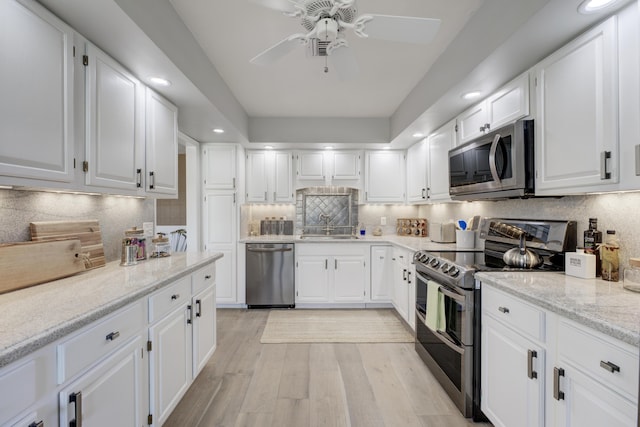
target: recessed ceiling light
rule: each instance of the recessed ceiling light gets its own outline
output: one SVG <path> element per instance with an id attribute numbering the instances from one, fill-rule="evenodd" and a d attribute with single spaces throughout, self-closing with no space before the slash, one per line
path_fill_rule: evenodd
<path id="1" fill-rule="evenodd" d="M 267 145 L 263 148 L 268 149 L 269 149 L 269 150 L 274 148 L 274 147 L 270 145 Z"/>
<path id="2" fill-rule="evenodd" d="M 386 146 L 382 148 L 385 150 L 389 150 L 392 148 L 390 146 Z"/>
<path id="3" fill-rule="evenodd" d="M 157 86 L 159 86 L 166 87 L 171 85 L 171 82 L 168 80 L 163 78 L 157 77 L 150 77 L 149 80 L 149 82 Z"/>
<path id="4" fill-rule="evenodd" d="M 468 100 L 474 99 L 479 97 L 481 94 L 481 92 L 479 91 L 469 91 L 471 92 L 464 93 L 462 96 L 463 99 Z"/>
<path id="5" fill-rule="evenodd" d="M 422 133 L 421 133 L 417 132 L 419 133 L 414 133 L 412 136 L 415 138 L 423 138 L 425 135 Z"/>
<path id="6" fill-rule="evenodd" d="M 578 6 L 578 11 L 583 14 L 595 13 L 601 10 L 606 8 L 616 2 L 618 0 L 585 0 Z"/>
<path id="7" fill-rule="evenodd" d="M 225 132 L 224 129 L 218 128 L 214 128 L 212 131 L 215 133 L 219 134 L 223 134 Z"/>
<path id="8" fill-rule="evenodd" d="M 325 146 L 324 148 L 327 150 L 332 150 L 333 148 L 333 146 Z"/>

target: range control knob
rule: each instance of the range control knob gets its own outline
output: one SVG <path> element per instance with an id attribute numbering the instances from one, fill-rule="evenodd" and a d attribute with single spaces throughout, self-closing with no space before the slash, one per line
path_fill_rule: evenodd
<path id="1" fill-rule="evenodd" d="M 440 261 L 436 258 L 433 258 L 430 263 L 431 267 L 436 268 L 440 265 Z"/>
<path id="2" fill-rule="evenodd" d="M 441 268 L 442 272 L 447 273 L 448 269 L 449 269 L 449 265 L 448 263 L 444 263 Z"/>
<path id="3" fill-rule="evenodd" d="M 453 277 L 457 277 L 460 273 L 460 270 L 458 268 L 452 267 L 448 272 L 449 275 Z"/>
<path id="4" fill-rule="evenodd" d="M 426 262 L 429 258 L 427 254 L 426 253 L 422 253 L 420 257 L 420 261 L 422 262 Z"/>

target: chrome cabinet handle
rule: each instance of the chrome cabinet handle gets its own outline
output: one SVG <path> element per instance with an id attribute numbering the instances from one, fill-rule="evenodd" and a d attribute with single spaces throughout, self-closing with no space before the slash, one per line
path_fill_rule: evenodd
<path id="1" fill-rule="evenodd" d="M 207 280 L 211 279 L 212 276 L 210 275 L 205 275 L 205 280 Z"/>
<path id="2" fill-rule="evenodd" d="M 480 126 L 479 130 L 480 132 L 484 132 L 484 126 Z"/>
<path id="3" fill-rule="evenodd" d="M 505 307 L 499 307 L 498 310 L 503 313 L 506 314 L 508 314 L 510 312 L 509 308 Z"/>
<path id="4" fill-rule="evenodd" d="M 565 396 L 564 392 L 560 391 L 560 377 L 564 377 L 565 373 L 564 369 L 560 368 L 554 368 L 553 381 L 553 398 L 557 400 L 564 400 Z"/>
<path id="5" fill-rule="evenodd" d="M 82 395 L 81 391 L 76 393 L 69 394 L 69 403 L 74 403 L 74 419 L 69 422 L 69 427 L 82 427 Z"/>
<path id="6" fill-rule="evenodd" d="M 266 190 L 264 193 L 264 201 L 267 201 L 268 197 L 267 194 L 268 194 Z"/>
<path id="7" fill-rule="evenodd" d="M 426 199 L 426 189 L 423 188 L 421 191 L 422 193 L 422 199 Z"/>
<path id="8" fill-rule="evenodd" d="M 411 272 L 410 270 L 407 274 L 407 280 L 408 284 L 409 284 L 413 283 L 411 281 Z"/>
<path id="9" fill-rule="evenodd" d="M 41 420 L 37 422 L 33 422 L 27 427 L 44 427 L 44 422 L 45 421 Z"/>
<path id="10" fill-rule="evenodd" d="M 601 154 L 601 160 L 600 164 L 601 174 L 601 180 L 604 180 L 611 179 L 611 174 L 607 169 L 608 164 L 607 160 L 610 159 L 612 154 L 611 151 L 603 151 Z"/>
<path id="11" fill-rule="evenodd" d="M 180 298 L 180 295 L 178 294 L 174 294 L 172 295 L 171 296 L 171 300 L 176 300 Z"/>
<path id="12" fill-rule="evenodd" d="M 537 379 L 537 372 L 533 370 L 533 359 L 538 357 L 537 356 L 537 352 L 534 350 L 528 350 L 527 374 L 529 379 Z"/>
<path id="13" fill-rule="evenodd" d="M 274 190 L 273 195 L 273 201 L 276 201 L 276 193 Z"/>
<path id="14" fill-rule="evenodd" d="M 328 269 L 328 259 L 325 259 L 325 269 Z"/>
<path id="15" fill-rule="evenodd" d="M 150 189 L 154 189 L 155 187 L 155 174 L 152 170 L 150 173 L 149 171 L 149 178 L 150 182 L 149 187 Z"/>
<path id="16" fill-rule="evenodd" d="M 639 144 L 635 146 L 635 174 L 636 176 L 640 176 L 640 144 Z"/>
<path id="17" fill-rule="evenodd" d="M 487 123 L 484 125 L 484 129 L 486 130 L 490 130 L 490 125 L 491 124 Z"/>
<path id="18" fill-rule="evenodd" d="M 192 324 L 193 315 L 192 306 L 193 305 L 189 305 L 188 304 L 187 309 L 189 316 L 187 320 L 187 324 Z"/>
<path id="19" fill-rule="evenodd" d="M 112 332 L 105 336 L 107 341 L 112 341 L 116 339 L 120 336 L 120 332 L 119 331 L 115 331 L 113 332 Z"/>
<path id="20" fill-rule="evenodd" d="M 407 281 L 407 274 L 408 270 L 407 269 L 403 269 L 403 280 L 406 281 Z"/>
<path id="21" fill-rule="evenodd" d="M 609 361 L 605 362 L 606 361 L 600 361 L 600 367 L 606 370 L 611 373 L 620 372 L 620 367 L 617 365 Z"/>
<path id="22" fill-rule="evenodd" d="M 137 175 L 136 180 L 136 186 L 137 188 L 141 188 L 142 186 L 142 169 L 137 169 L 136 172 Z"/>
<path id="23" fill-rule="evenodd" d="M 232 178 L 232 187 L 235 191 L 236 187 L 236 178 L 234 178 L 236 177 Z"/>
<path id="24" fill-rule="evenodd" d="M 337 259 L 334 259 L 334 270 L 337 270 L 338 265 L 337 264 Z"/>
<path id="25" fill-rule="evenodd" d="M 202 300 L 198 299 L 196 301 L 196 317 L 201 317 L 201 301 Z"/>

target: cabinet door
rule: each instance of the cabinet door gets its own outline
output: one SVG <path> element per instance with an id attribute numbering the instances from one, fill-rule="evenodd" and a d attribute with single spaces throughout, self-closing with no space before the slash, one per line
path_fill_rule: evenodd
<path id="1" fill-rule="evenodd" d="M 333 288 L 334 300 L 337 302 L 363 302 L 365 298 L 366 273 L 365 275 L 366 262 L 363 256 L 337 256 L 332 259 L 334 269 L 333 274 Z"/>
<path id="2" fill-rule="evenodd" d="M 580 191 L 596 190 L 599 186 L 618 182 L 618 112 L 616 40 L 616 21 L 613 17 L 567 45 L 539 63 L 536 69 L 537 87 L 536 152 L 536 192 L 541 189 L 541 194 L 566 194 L 574 188 L 582 187 Z"/>
<path id="3" fill-rule="evenodd" d="M 563 376 L 559 377 L 559 390 L 564 395 L 560 398 L 555 396 L 551 399 L 555 426 L 577 427 L 589 426 L 627 427 L 636 425 L 638 413 L 637 402 L 632 402 L 623 398 L 619 395 L 573 366 L 561 358 L 557 363 L 557 367 L 562 369 Z"/>
<path id="4" fill-rule="evenodd" d="M 134 190 L 142 187 L 144 122 L 144 86 L 120 65 L 93 45 L 87 44 L 88 62 L 85 81 L 87 98 L 85 114 L 86 120 L 86 158 L 89 163 L 85 181 L 87 185 Z"/>
<path id="5" fill-rule="evenodd" d="M 0 51 L 2 55 L 0 70 L 0 175 L 66 182 L 72 182 L 74 176 L 73 159 L 74 155 L 73 116 L 73 31 L 35 2 L 17 1 L 1 1 L 0 6 Z"/>
<path id="6" fill-rule="evenodd" d="M 429 186 L 428 196 L 430 201 L 447 201 L 451 200 L 449 193 L 449 162 L 448 151 L 455 147 L 455 120 L 448 123 L 429 136 L 428 142 L 429 152 Z"/>
<path id="7" fill-rule="evenodd" d="M 194 321 L 193 326 L 193 378 L 195 378 L 205 365 L 215 350 L 216 348 L 216 301 L 215 286 L 211 286 L 200 293 L 194 296 L 192 301 Z"/>
<path id="8" fill-rule="evenodd" d="M 483 313 L 482 318 L 481 355 L 481 402 L 482 410 L 496 427 L 522 426 L 523 427 L 544 426 L 544 350 L 511 329 L 506 327 L 490 316 Z M 532 368 L 538 378 L 529 378 L 528 371 L 529 357 L 532 357 Z M 529 351 L 535 351 L 535 358 Z"/>
<path id="9" fill-rule="evenodd" d="M 328 257 L 319 255 L 302 255 L 297 257 L 296 266 L 296 276 L 295 280 L 296 292 L 296 302 L 329 302 L 329 261 Z"/>
<path id="10" fill-rule="evenodd" d="M 149 88 L 146 88 L 146 147 L 147 191 L 152 193 L 172 195 L 177 195 L 177 171 L 178 153 L 177 130 L 177 108 L 172 104 Z"/>
<path id="11" fill-rule="evenodd" d="M 205 144 L 203 150 L 203 167 L 204 189 L 219 189 L 236 190 L 236 146 L 209 144 Z"/>
<path id="12" fill-rule="evenodd" d="M 486 106 L 486 102 L 484 101 L 465 111 L 457 117 L 458 133 L 458 145 L 464 144 L 475 138 L 484 134 L 484 127 L 488 122 L 488 118 Z"/>
<path id="13" fill-rule="evenodd" d="M 246 201 L 254 203 L 265 202 L 269 201 L 268 194 L 269 189 L 268 186 L 268 172 L 267 157 L 269 153 L 261 151 L 255 152 L 247 152 L 246 159 L 247 160 L 246 171 L 247 178 L 246 185 Z"/>
<path id="14" fill-rule="evenodd" d="M 404 202 L 405 198 L 405 156 L 403 151 L 376 151 L 366 153 L 365 188 L 365 198 L 367 202 Z"/>
<path id="15" fill-rule="evenodd" d="M 407 263 L 405 258 L 404 251 L 396 250 L 394 249 L 393 255 L 394 269 L 393 292 L 393 304 L 400 316 L 406 320 L 408 319 L 408 285 L 407 287 L 408 272 Z"/>
<path id="16" fill-rule="evenodd" d="M 427 178 L 428 174 L 427 167 L 429 163 L 429 148 L 427 138 L 410 147 L 407 151 L 407 159 L 406 163 L 407 177 L 407 202 L 426 202 L 428 189 Z"/>
<path id="17" fill-rule="evenodd" d="M 278 203 L 293 203 L 295 199 L 293 188 L 292 152 L 275 152 L 273 162 L 274 169 L 272 173 L 273 179 L 273 202 Z"/>
<path id="18" fill-rule="evenodd" d="M 415 265 L 411 263 L 408 264 L 407 281 L 407 296 L 408 300 L 407 305 L 407 322 L 411 328 L 415 331 L 416 330 L 415 321 L 416 290 L 416 286 L 415 282 L 416 272 Z M 410 255 L 410 259 L 413 257 Z"/>
<path id="19" fill-rule="evenodd" d="M 487 115 L 488 130 L 494 130 L 506 124 L 526 116 L 529 114 L 529 74 L 526 73 L 511 82 L 487 99 L 486 103 Z"/>
<path id="20" fill-rule="evenodd" d="M 391 246 L 371 246 L 371 260 L 370 264 L 371 268 L 371 282 L 370 299 L 373 301 L 390 301 L 392 292 L 394 288 L 392 284 L 393 278 L 393 263 L 391 259 Z"/>
<path id="21" fill-rule="evenodd" d="M 150 412 L 153 416 L 155 425 L 162 425 L 188 388 L 191 383 L 192 375 L 192 339 L 191 320 L 192 312 L 191 307 L 185 304 L 149 328 L 149 335 L 152 342 L 152 350 L 149 354 L 150 390 Z"/>
<path id="22" fill-rule="evenodd" d="M 298 167 L 297 174 L 298 180 L 308 180 L 323 181 L 326 179 L 325 162 L 325 152 L 300 152 L 298 155 Z"/>
<path id="23" fill-rule="evenodd" d="M 332 181 L 339 180 L 358 180 L 360 177 L 360 152 L 334 152 L 332 156 L 333 160 L 333 166 Z"/>
<path id="24" fill-rule="evenodd" d="M 60 414 L 60 426 L 77 425 L 102 426 L 106 427 L 117 426 L 127 426 L 134 427 L 146 424 L 146 420 L 148 404 L 145 393 L 146 389 L 146 362 L 142 357 L 144 340 L 139 336 L 113 355 L 64 388 L 59 394 Z M 165 367 L 170 371 L 174 366 Z"/>
<path id="25" fill-rule="evenodd" d="M 205 237 L 204 241 L 208 251 L 211 246 L 228 245 L 236 245 L 236 210 L 235 193 L 223 192 L 225 193 L 205 193 L 204 204 L 204 229 Z"/>

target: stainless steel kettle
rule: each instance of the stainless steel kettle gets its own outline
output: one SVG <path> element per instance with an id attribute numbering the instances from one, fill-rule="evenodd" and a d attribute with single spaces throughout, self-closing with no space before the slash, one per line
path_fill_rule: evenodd
<path id="1" fill-rule="evenodd" d="M 503 256 L 503 261 L 509 266 L 530 269 L 538 267 L 543 263 L 543 259 L 534 251 L 526 248 L 526 233 L 524 232 L 520 234 L 520 242 L 519 246 L 508 250 Z"/>

